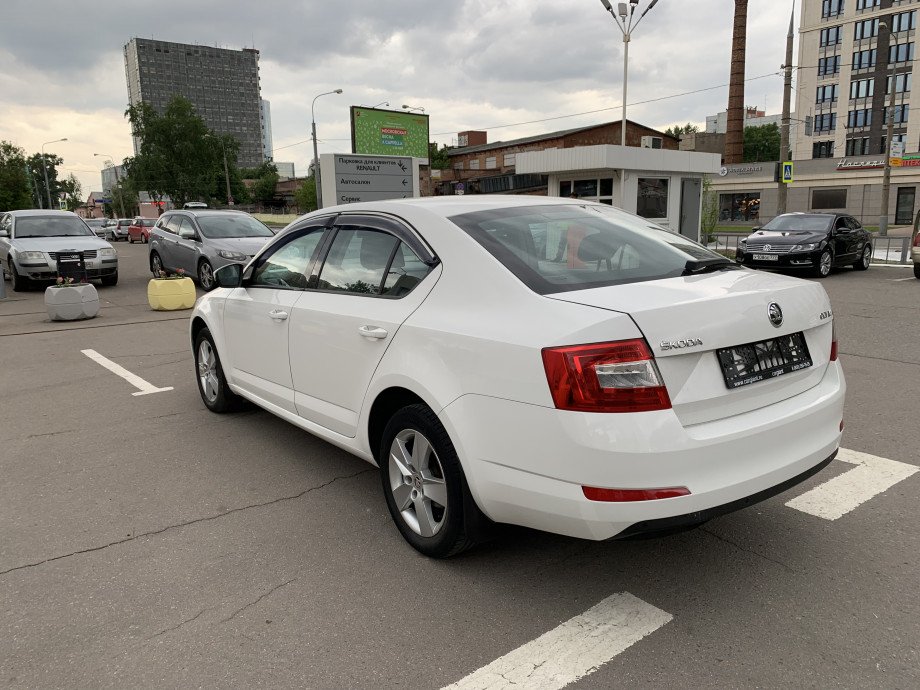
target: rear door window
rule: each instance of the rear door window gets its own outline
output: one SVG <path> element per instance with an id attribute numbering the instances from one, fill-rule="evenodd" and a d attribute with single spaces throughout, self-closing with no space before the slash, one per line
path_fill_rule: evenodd
<path id="1" fill-rule="evenodd" d="M 319 276 L 318 289 L 347 292 L 357 294 L 377 295 L 381 294 L 384 279 L 398 243 L 397 238 L 381 230 L 344 227 L 338 230 L 330 248 Z"/>

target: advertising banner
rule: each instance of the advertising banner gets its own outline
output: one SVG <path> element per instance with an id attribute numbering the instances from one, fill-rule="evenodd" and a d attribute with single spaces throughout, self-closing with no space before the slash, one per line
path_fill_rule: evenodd
<path id="1" fill-rule="evenodd" d="M 406 156 L 428 159 L 429 126 L 427 114 L 411 113 L 351 106 L 352 152 L 358 154 Z"/>

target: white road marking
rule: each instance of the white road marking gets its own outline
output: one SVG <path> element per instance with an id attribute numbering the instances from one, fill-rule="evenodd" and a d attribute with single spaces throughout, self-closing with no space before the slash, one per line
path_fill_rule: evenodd
<path id="1" fill-rule="evenodd" d="M 526 688 L 530 690 L 557 690 L 593 672 L 632 645 L 670 621 L 673 616 L 624 591 L 610 596 L 588 610 L 490 663 L 443 690 L 502 690 L 506 688 Z"/>
<path id="2" fill-rule="evenodd" d="M 894 279 L 890 279 L 889 282 L 901 282 L 917 280 L 916 278 L 912 277 L 906 277 L 908 278 Z"/>
<path id="3" fill-rule="evenodd" d="M 827 481 L 787 502 L 785 505 L 809 514 L 829 520 L 836 520 L 872 498 L 919 471 L 920 467 L 842 448 L 838 454 L 837 459 L 856 465 L 856 467 Z"/>
<path id="4" fill-rule="evenodd" d="M 105 368 L 119 376 L 135 387 L 139 389 L 133 396 L 138 396 L 173 390 L 173 387 L 168 387 L 160 388 L 153 385 L 100 354 L 94 350 L 90 349 L 80 351 L 85 355 Z"/>

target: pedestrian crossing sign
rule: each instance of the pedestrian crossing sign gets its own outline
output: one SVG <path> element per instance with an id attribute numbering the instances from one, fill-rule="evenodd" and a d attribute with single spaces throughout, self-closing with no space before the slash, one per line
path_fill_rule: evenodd
<path id="1" fill-rule="evenodd" d="M 782 171 L 781 182 L 788 184 L 794 182 L 793 167 L 793 162 L 783 162 L 782 167 Z"/>

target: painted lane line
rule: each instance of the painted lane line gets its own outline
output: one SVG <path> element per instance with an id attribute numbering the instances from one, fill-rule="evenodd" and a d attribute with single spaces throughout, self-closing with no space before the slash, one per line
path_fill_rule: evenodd
<path id="1" fill-rule="evenodd" d="M 916 278 L 910 277 L 906 278 L 896 279 L 890 279 L 889 282 L 902 282 L 916 280 Z"/>
<path id="2" fill-rule="evenodd" d="M 526 688 L 530 690 L 557 690 L 593 672 L 632 645 L 670 621 L 673 616 L 624 591 L 610 596 L 588 610 L 490 663 L 443 690 L 502 690 L 508 688 Z"/>
<path id="3" fill-rule="evenodd" d="M 112 361 L 92 349 L 80 350 L 85 355 L 105 368 L 122 378 L 139 390 L 131 395 L 138 396 L 173 390 L 173 387 L 168 387 L 160 388 L 153 385 L 142 378 L 134 374 Z"/>
<path id="4" fill-rule="evenodd" d="M 917 466 L 842 448 L 836 458 L 857 466 L 788 501 L 785 505 L 809 514 L 829 520 L 835 520 L 850 512 L 863 503 L 882 493 L 920 470 Z"/>

